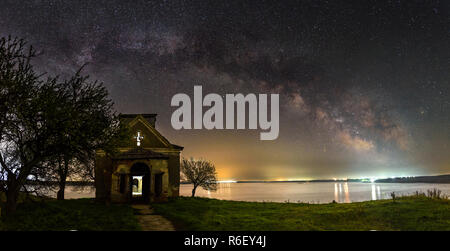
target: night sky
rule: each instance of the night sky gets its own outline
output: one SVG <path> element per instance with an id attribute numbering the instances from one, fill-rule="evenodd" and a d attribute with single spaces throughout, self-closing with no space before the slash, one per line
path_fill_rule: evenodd
<path id="1" fill-rule="evenodd" d="M 12 35 L 25 38 L 43 53 L 36 66 L 51 74 L 70 74 L 87 62 L 85 73 L 105 83 L 119 113 L 158 113 L 157 127 L 171 142 L 185 147 L 184 156 L 203 157 L 215 162 L 220 179 L 234 179 L 247 180 L 380 177 L 450 173 L 450 1 L 302 1 L 298 3 L 275 1 L 131 1 L 16 1 L 0 0 L 0 36 Z M 169 121 L 175 108 L 170 106 L 172 95 L 185 92 L 192 97 L 194 85 L 203 85 L 203 93 L 280 93 L 280 136 L 275 141 L 259 141 L 259 130 L 174 130 Z"/>

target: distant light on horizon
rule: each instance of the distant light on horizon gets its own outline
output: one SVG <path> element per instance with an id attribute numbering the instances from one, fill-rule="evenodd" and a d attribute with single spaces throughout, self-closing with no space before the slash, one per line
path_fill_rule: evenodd
<path id="1" fill-rule="evenodd" d="M 232 180 L 224 180 L 220 181 L 217 181 L 217 183 L 235 183 L 238 181 Z"/>
<path id="2" fill-rule="evenodd" d="M 339 182 L 346 182 L 350 180 L 361 180 L 361 181 L 373 183 L 378 180 L 383 179 L 391 179 L 400 178 L 417 177 L 413 175 L 405 176 L 407 175 L 390 176 L 386 176 L 382 175 L 384 176 L 354 177 L 345 177 L 339 178 L 335 177 L 329 178 L 285 178 L 263 179 L 260 180 L 256 179 L 249 179 L 221 180 L 217 181 L 217 183 L 236 183 L 240 181 L 251 182 L 251 181 L 255 182 L 259 181 L 266 182 L 287 182 L 306 181 L 325 180 L 329 180 Z"/>

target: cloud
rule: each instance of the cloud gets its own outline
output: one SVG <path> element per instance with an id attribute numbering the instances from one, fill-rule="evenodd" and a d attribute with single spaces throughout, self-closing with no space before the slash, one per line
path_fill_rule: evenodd
<path id="1" fill-rule="evenodd" d="M 353 149 L 357 151 L 364 151 L 364 152 L 372 150 L 374 146 L 373 142 L 363 139 L 357 136 L 351 136 L 349 132 L 345 131 L 338 134 L 338 137 L 344 145 L 348 148 Z"/>

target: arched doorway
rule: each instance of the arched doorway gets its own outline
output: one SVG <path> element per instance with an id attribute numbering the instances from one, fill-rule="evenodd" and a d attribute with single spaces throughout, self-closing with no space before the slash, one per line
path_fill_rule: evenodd
<path id="1" fill-rule="evenodd" d="M 146 164 L 138 162 L 140 163 L 134 163 L 130 170 L 130 183 L 129 181 L 130 187 L 131 198 L 132 202 L 149 202 L 150 188 L 150 168 Z"/>

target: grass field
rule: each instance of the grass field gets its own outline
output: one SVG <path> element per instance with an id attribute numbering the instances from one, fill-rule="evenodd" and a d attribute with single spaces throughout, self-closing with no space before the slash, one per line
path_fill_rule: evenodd
<path id="1" fill-rule="evenodd" d="M 156 213 L 160 214 L 171 220 L 178 230 L 203 230 L 207 231 L 216 230 L 450 230 L 450 201 L 446 199 L 435 199 L 424 196 L 399 197 L 395 200 L 383 200 L 344 204 L 331 203 L 327 204 L 266 203 L 258 202 L 242 202 L 200 198 L 180 197 L 165 203 L 152 203 Z M 11 218 L 0 220 L 0 230 L 140 230 L 139 225 L 131 207 L 127 205 L 112 204 L 108 205 L 97 203 L 92 199 L 81 199 L 60 201 L 48 200 L 27 201 L 19 204 L 17 213 Z"/>
<path id="2" fill-rule="evenodd" d="M 331 203 L 327 204 L 264 203 L 258 202 L 241 202 L 210 199 L 181 197 L 166 203 L 153 205 L 156 211 L 174 222 L 177 228 L 183 230 L 323 230 L 450 230 L 450 201 L 446 199 L 434 199 L 423 196 L 412 196 L 408 197 L 397 198 L 395 202 L 391 200 L 384 200 L 342 204 Z"/>
<path id="3" fill-rule="evenodd" d="M 64 230 L 62 231 L 72 230 L 140 230 L 138 223 L 133 213 L 133 209 L 128 205 L 108 205 L 97 203 L 92 199 L 78 199 L 76 200 L 69 200 L 59 201 L 55 200 L 33 201 L 24 202 L 18 205 L 17 213 L 11 218 L 0 220 L 0 230 L 56 230 Z"/>

